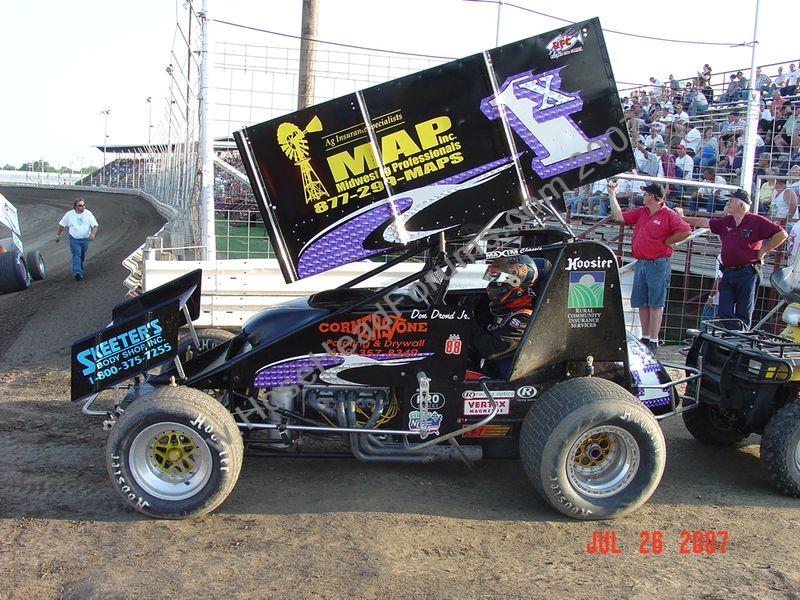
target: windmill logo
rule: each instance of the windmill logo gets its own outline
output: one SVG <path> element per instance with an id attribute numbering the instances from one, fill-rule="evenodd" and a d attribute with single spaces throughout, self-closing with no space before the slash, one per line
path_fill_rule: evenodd
<path id="1" fill-rule="evenodd" d="M 279 125 L 277 131 L 277 139 L 282 151 L 300 169 L 306 205 L 330 196 L 325 187 L 311 165 L 308 150 L 308 142 L 306 138 L 306 133 L 318 132 L 322 130 L 322 124 L 319 118 L 315 115 L 303 130 L 292 123 L 284 122 Z"/>
<path id="2" fill-rule="evenodd" d="M 605 272 L 601 271 L 574 271 L 569 273 L 568 308 L 603 308 L 604 290 Z"/>

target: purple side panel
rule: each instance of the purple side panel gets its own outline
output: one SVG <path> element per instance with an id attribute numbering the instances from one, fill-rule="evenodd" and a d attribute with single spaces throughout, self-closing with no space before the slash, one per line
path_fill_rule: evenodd
<path id="1" fill-rule="evenodd" d="M 630 336 L 628 338 L 628 348 L 630 361 L 631 375 L 633 382 L 637 387 L 642 385 L 642 373 L 656 373 L 656 379 L 661 383 L 665 383 L 660 376 L 661 365 L 637 339 Z M 646 390 L 640 387 L 637 392 L 637 396 L 647 408 L 653 408 L 668 405 L 670 404 L 670 395 L 668 391 L 664 391 L 662 396 L 658 396 L 653 398 L 643 399 L 647 391 L 654 395 L 658 390 Z M 641 361 L 642 367 L 637 369 L 635 364 L 636 360 Z"/>
<path id="2" fill-rule="evenodd" d="M 318 371 L 320 366 L 324 368 L 337 367 L 345 364 L 349 356 L 323 354 L 317 356 L 313 359 L 305 357 L 290 361 L 279 363 L 272 366 L 268 365 L 258 372 L 254 380 L 254 387 L 265 388 L 293 385 L 299 385 L 301 377 L 313 371 Z M 403 358 L 414 359 L 431 356 L 435 353 L 419 353 L 415 355 L 395 354 L 388 353 L 365 356 L 357 355 L 351 355 L 356 361 L 360 358 L 366 358 L 378 361 Z M 368 366 L 363 364 L 354 364 L 353 368 Z"/>
<path id="3" fill-rule="evenodd" d="M 303 278 L 320 273 L 341 265 L 365 258 L 383 251 L 387 248 L 365 249 L 363 244 L 367 237 L 397 214 L 407 210 L 412 204 L 411 198 L 399 198 L 393 201 L 394 211 L 391 203 L 383 204 L 362 213 L 331 230 L 309 245 L 298 259 L 298 275 Z"/>
<path id="4" fill-rule="evenodd" d="M 255 377 L 254 386 L 262 388 L 286 386 L 299 384 L 300 377 L 318 369 L 319 365 L 326 367 L 341 365 L 344 361 L 344 357 L 328 355 L 321 355 L 314 359 L 304 358 L 285 362 L 263 368 Z"/>

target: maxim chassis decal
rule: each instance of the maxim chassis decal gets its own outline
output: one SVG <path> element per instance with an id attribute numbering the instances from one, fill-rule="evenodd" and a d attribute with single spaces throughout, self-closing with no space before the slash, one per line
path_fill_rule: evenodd
<path id="1" fill-rule="evenodd" d="M 235 135 L 286 280 L 291 281 L 320 273 L 343 264 L 400 249 L 439 232 L 456 229 L 465 224 L 481 224 L 500 211 L 517 206 L 526 196 L 549 196 L 634 167 L 633 158 L 622 126 L 618 139 L 612 139 L 608 131 L 621 125 L 622 115 L 599 23 L 596 19 L 574 25 L 580 36 L 578 44 L 561 29 L 445 64 L 247 128 Z M 581 54 L 553 54 L 553 38 L 559 37 L 556 51 L 582 49 Z M 550 186 L 558 176 L 560 187 Z"/>

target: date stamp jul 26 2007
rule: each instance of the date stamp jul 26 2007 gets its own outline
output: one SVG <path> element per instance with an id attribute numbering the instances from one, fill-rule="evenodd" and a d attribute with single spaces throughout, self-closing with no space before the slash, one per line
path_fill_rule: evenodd
<path id="1" fill-rule="evenodd" d="M 666 539 L 664 531 L 660 530 L 644 530 L 639 532 L 639 537 L 637 553 L 644 555 L 659 555 L 676 551 L 681 555 L 699 555 L 726 554 L 729 535 L 728 530 L 681 530 L 676 541 L 672 543 Z M 592 534 L 591 540 L 585 545 L 586 554 L 597 555 L 617 555 L 625 553 L 622 543 L 615 530 L 595 530 Z"/>

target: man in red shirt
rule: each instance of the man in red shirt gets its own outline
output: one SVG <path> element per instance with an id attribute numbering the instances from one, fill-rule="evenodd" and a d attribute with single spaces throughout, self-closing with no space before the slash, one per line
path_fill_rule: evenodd
<path id="1" fill-rule="evenodd" d="M 739 189 L 729 195 L 724 216 L 715 218 L 685 217 L 685 221 L 696 227 L 707 227 L 721 238 L 722 279 L 719 286 L 718 319 L 729 319 L 722 324 L 729 329 L 738 329 L 741 323 L 747 331 L 750 327 L 761 263 L 764 255 L 781 245 L 788 237 L 784 229 L 765 217 L 750 213 L 750 198 L 745 190 Z"/>
<path id="2" fill-rule="evenodd" d="M 653 350 L 657 349 L 659 335 L 671 272 L 670 260 L 673 250 L 672 245 L 687 238 L 691 232 L 691 227 L 676 213 L 664 205 L 665 194 L 661 185 L 653 182 L 641 188 L 644 192 L 644 206 L 626 211 L 621 210 L 616 197 L 617 183 L 608 183 L 608 191 L 612 215 L 616 221 L 634 226 L 632 245 L 632 253 L 636 259 L 633 289 L 631 295 L 631 306 L 639 309 L 639 315 L 643 333 L 642 340 Z"/>

